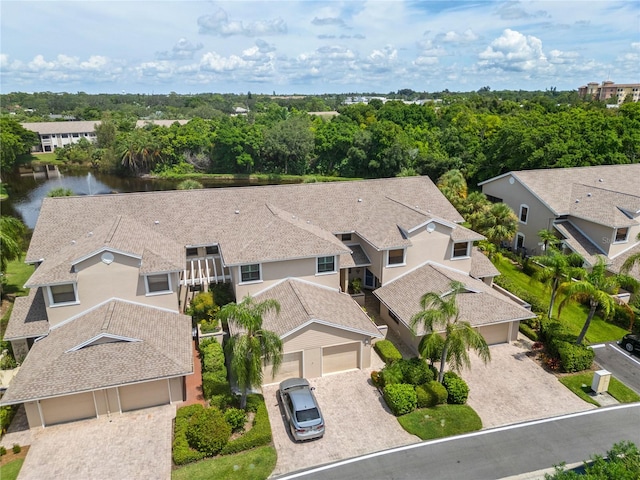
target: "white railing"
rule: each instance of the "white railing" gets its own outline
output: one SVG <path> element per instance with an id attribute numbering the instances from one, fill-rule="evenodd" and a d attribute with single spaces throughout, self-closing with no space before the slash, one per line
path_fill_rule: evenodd
<path id="1" fill-rule="evenodd" d="M 200 285 L 214 283 L 222 283 L 232 280 L 227 267 L 223 267 L 219 256 L 209 256 L 205 257 L 189 257 L 186 262 L 186 267 L 182 272 L 180 281 L 181 285 L 190 286 Z"/>

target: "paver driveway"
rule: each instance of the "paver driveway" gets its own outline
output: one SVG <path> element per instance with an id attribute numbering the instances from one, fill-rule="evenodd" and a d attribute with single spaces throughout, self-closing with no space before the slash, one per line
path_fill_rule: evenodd
<path id="1" fill-rule="evenodd" d="M 277 394 L 278 385 L 269 385 L 262 388 L 268 410 L 273 434 L 273 439 L 278 457 L 273 475 L 278 475 L 317 465 L 416 442 L 420 439 L 404 431 L 394 416 L 389 412 L 383 399 L 369 381 L 369 370 L 362 371 L 356 370 L 309 380 L 311 385 L 316 387 L 315 394 L 325 420 L 326 430 L 323 438 L 302 443 L 295 443 L 288 432 L 283 411 L 279 404 Z"/>
<path id="2" fill-rule="evenodd" d="M 495 345 L 491 347 L 491 361 L 485 366 L 475 354 L 470 353 L 472 369 L 463 371 L 461 375 L 469 385 L 470 391 L 467 403 L 476 411 L 482 420 L 483 428 L 487 428 L 573 413 L 592 409 L 597 407 L 582 400 L 559 382 L 553 374 L 547 372 L 525 354 L 529 351 L 526 342 L 520 341 L 512 344 Z"/>
<path id="3" fill-rule="evenodd" d="M 53 426 L 32 431 L 32 443 L 19 475 L 20 480 L 64 479 L 69 480 L 146 479 L 163 480 L 171 478 L 171 456 L 172 420 L 175 416 L 175 406 L 168 405 L 113 416 Z"/>

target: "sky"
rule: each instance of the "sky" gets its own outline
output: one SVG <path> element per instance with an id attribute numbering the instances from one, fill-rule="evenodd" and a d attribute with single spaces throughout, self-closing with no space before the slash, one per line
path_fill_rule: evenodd
<path id="1" fill-rule="evenodd" d="M 260 93 L 264 94 L 387 93 L 407 88 L 422 92 L 473 91 L 488 86 L 493 90 L 544 90 L 555 86 L 559 90 L 573 90 L 589 82 L 640 83 L 640 1 L 545 0 L 541 1 L 420 1 L 398 0 L 198 1 L 90 0 L 60 1 L 1 0 L 0 5 L 0 92 L 171 93 Z"/>

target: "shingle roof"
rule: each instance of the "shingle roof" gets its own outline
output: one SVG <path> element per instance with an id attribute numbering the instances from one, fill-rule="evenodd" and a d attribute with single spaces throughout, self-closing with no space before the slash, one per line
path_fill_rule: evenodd
<path id="1" fill-rule="evenodd" d="M 631 196 L 637 197 L 640 203 L 640 164 L 635 164 L 594 166 L 588 167 L 558 168 L 548 169 L 516 171 L 508 173 L 525 185 L 547 204 L 553 210 L 556 215 L 562 215 L 569 214 L 571 206 L 575 203 L 573 188 L 568 187 L 576 184 L 592 188 L 625 194 Z M 484 181 L 481 185 L 489 181 Z"/>
<path id="2" fill-rule="evenodd" d="M 62 122 L 29 122 L 20 124 L 26 129 L 44 135 L 42 134 L 80 133 L 89 133 L 95 131 L 95 126 L 100 124 L 100 121 L 66 121 Z"/>
<path id="3" fill-rule="evenodd" d="M 457 281 L 463 283 L 470 291 L 457 295 L 457 301 L 461 318 L 475 326 L 507 322 L 536 317 L 532 312 L 520 306 L 483 282 L 475 279 L 459 271 L 450 269 L 436 264 L 426 264 L 396 279 L 373 292 L 405 325 L 410 325 L 412 316 L 420 311 L 420 300 L 423 294 L 429 292 L 445 293 L 449 291 L 451 281 Z M 427 333 L 418 325 L 416 335 L 423 335 Z"/>
<path id="4" fill-rule="evenodd" d="M 554 227 L 564 238 L 563 240 L 570 249 L 582 256 L 587 263 L 591 265 L 596 265 L 599 255 L 606 259 L 603 252 L 574 226 L 571 222 L 565 221 L 565 222 L 554 223 Z"/>
<path id="5" fill-rule="evenodd" d="M 569 207 L 568 214 L 572 216 L 615 228 L 637 225 L 637 221 L 630 218 L 620 210 L 623 209 L 633 213 L 640 211 L 640 187 L 639 185 L 637 194 L 633 195 L 607 190 L 579 184 L 573 184 L 571 195 L 572 202 Z M 640 178 L 637 183 L 640 185 Z"/>
<path id="6" fill-rule="evenodd" d="M 403 237 L 399 225 L 407 226 L 423 224 L 433 214 L 451 222 L 461 222 L 462 218 L 428 177 L 404 177 L 361 181 L 232 188 L 223 188 L 75 197 L 45 198 L 27 255 L 27 262 L 34 262 L 51 255 L 61 247 L 96 229 L 115 213 L 131 220 L 140 228 L 150 228 L 181 245 L 217 244 L 227 265 L 341 253 L 334 242 L 329 240 L 327 234 L 349 231 L 355 232 L 379 250 L 410 245 L 410 241 Z M 282 212 L 292 216 L 288 221 L 283 219 Z M 129 234 L 135 236 L 135 230 Z"/>
<path id="7" fill-rule="evenodd" d="M 26 296 L 16 298 L 6 330 L 4 334 L 4 339 L 9 340 L 38 337 L 47 334 L 49 330 L 49 324 L 43 294 L 42 288 L 32 288 Z"/>
<path id="8" fill-rule="evenodd" d="M 620 270 L 624 262 L 631 256 L 636 254 L 640 254 L 640 243 L 637 243 L 632 247 L 625 251 L 619 255 L 612 259 L 611 263 L 607 268 L 614 273 L 620 273 Z M 636 265 L 631 270 L 628 274 L 636 279 L 640 282 L 640 264 L 636 263 Z"/>
<path id="9" fill-rule="evenodd" d="M 167 237 L 147 226 L 138 224 L 132 219 L 121 216 L 110 216 L 94 229 L 90 231 L 86 229 L 83 233 L 71 241 L 59 246 L 58 250 L 51 252 L 45 260 L 35 271 L 26 284 L 30 287 L 34 286 L 75 281 L 76 274 L 72 266 L 80 260 L 99 253 L 105 249 L 136 256 L 142 259 L 140 271 L 144 274 L 156 272 L 179 271 L 184 268 L 185 251 L 184 247 Z"/>
<path id="10" fill-rule="evenodd" d="M 355 301 L 348 295 L 329 288 L 294 279 L 289 279 L 279 283 L 255 296 L 255 301 L 259 302 L 268 299 L 276 299 L 280 304 L 280 314 L 270 312 L 263 317 L 263 327 L 276 333 L 281 337 L 285 337 L 297 329 L 311 322 L 320 322 L 341 329 L 353 331 L 376 338 L 382 336 L 373 322 Z M 233 335 L 237 330 L 230 323 L 230 330 Z"/>
<path id="11" fill-rule="evenodd" d="M 471 258 L 471 268 L 469 274 L 473 277 L 478 279 L 486 277 L 494 277 L 500 274 L 499 270 L 495 267 L 489 258 L 476 247 L 472 247 Z"/>
<path id="12" fill-rule="evenodd" d="M 12 381 L 2 399 L 2 404 L 21 403 L 26 401 L 133 383 L 189 374 L 193 372 L 191 345 L 191 319 L 187 316 L 117 300 L 113 300 L 93 309 L 71 321 L 51 330 L 48 336 L 34 344 L 17 375 Z M 100 338 L 101 334 L 108 336 L 99 342 L 75 350 L 71 350 L 92 339 Z M 140 341 L 103 341 L 121 337 L 135 339 Z"/>

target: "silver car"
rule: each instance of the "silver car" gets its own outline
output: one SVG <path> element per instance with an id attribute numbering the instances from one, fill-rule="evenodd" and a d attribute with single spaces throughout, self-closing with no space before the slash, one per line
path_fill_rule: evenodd
<path id="1" fill-rule="evenodd" d="M 302 378 L 291 378 L 282 382 L 279 387 L 279 392 L 282 403 L 290 430 L 294 440 L 299 441 L 320 438 L 324 435 L 325 430 L 323 417 L 317 402 L 312 388 L 307 380 Z"/>

